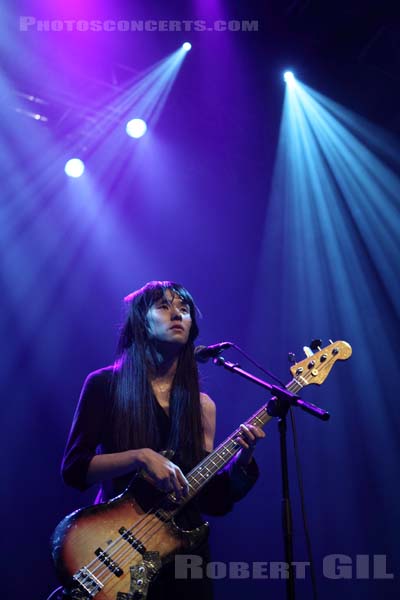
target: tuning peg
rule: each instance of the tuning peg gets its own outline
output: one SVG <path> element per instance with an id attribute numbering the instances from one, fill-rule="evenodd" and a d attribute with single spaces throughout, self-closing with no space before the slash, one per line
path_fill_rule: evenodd
<path id="1" fill-rule="evenodd" d="M 303 348 L 304 354 L 305 352 L 306 357 L 310 357 L 313 356 L 313 352 L 310 347 L 304 346 Z"/>
<path id="2" fill-rule="evenodd" d="M 315 339 L 311 342 L 310 347 L 314 353 L 321 350 L 322 342 L 323 341 L 319 339 Z"/>
<path id="3" fill-rule="evenodd" d="M 296 363 L 296 357 L 294 353 L 290 352 L 288 354 L 288 358 L 289 364 L 293 364 L 292 365 Z"/>

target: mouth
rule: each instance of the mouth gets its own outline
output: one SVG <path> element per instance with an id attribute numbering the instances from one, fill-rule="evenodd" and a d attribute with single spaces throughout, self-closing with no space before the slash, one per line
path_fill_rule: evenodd
<path id="1" fill-rule="evenodd" d="M 172 330 L 184 331 L 184 327 L 181 325 L 175 325 L 169 328 Z"/>

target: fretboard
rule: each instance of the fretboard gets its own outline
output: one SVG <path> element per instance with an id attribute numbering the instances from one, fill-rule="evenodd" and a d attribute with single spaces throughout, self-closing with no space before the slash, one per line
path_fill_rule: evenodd
<path id="1" fill-rule="evenodd" d="M 224 468 L 229 462 L 241 449 L 241 445 L 236 441 L 241 432 L 241 428 L 238 428 L 216 448 L 213 452 L 208 455 L 193 469 L 186 475 L 189 485 L 189 492 L 180 506 L 182 506 L 194 497 L 214 475 Z M 245 422 L 246 425 L 251 424 L 263 427 L 274 418 L 267 413 L 268 402 L 249 418 Z M 303 386 L 297 380 L 293 379 L 285 388 L 293 393 L 297 393 Z"/>

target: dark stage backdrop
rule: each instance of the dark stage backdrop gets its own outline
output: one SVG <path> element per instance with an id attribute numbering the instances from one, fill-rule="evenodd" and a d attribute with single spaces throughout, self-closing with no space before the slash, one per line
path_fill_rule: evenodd
<path id="1" fill-rule="evenodd" d="M 362 242 L 357 247 L 359 261 L 342 283 L 319 277 L 327 254 L 313 256 L 318 267 L 301 280 L 298 268 L 304 254 L 297 235 L 281 225 L 291 206 L 276 200 L 279 190 L 271 189 L 284 93 L 281 71 L 288 64 L 298 69 L 304 82 L 390 131 L 397 127 L 393 106 L 399 105 L 398 80 L 387 86 L 386 73 L 361 66 L 350 40 L 359 40 L 358 21 L 349 15 L 354 34 L 339 26 L 339 16 L 306 13 L 304 3 L 260 3 L 233 2 L 137 3 L 104 1 L 95 4 L 28 2 L 4 8 L 1 83 L 2 96 L 1 170 L 2 408 L 2 598 L 44 600 L 57 584 L 49 557 L 49 536 L 64 514 L 93 501 L 95 490 L 83 494 L 64 486 L 59 475 L 61 457 L 80 389 L 87 373 L 113 361 L 124 296 L 153 278 L 179 281 L 192 292 L 201 311 L 199 344 L 234 340 L 285 381 L 290 381 L 287 353 L 292 351 L 302 358 L 301 347 L 316 337 L 348 340 L 354 348 L 350 361 L 336 365 L 323 387 L 304 390 L 304 397 L 328 409 L 333 417 L 326 424 L 296 412 L 306 503 L 320 599 L 398 597 L 399 480 L 399 432 L 396 346 L 398 326 L 398 300 L 379 278 L 379 266 L 370 262 Z M 156 126 L 141 143 L 124 138 L 118 147 L 104 133 L 88 163 L 84 179 L 68 180 L 63 171 L 65 158 L 81 134 L 84 105 L 92 106 L 98 81 L 124 82 L 129 74 L 148 68 L 174 51 L 187 38 L 193 45 L 178 74 Z M 254 490 L 224 518 L 212 519 L 211 547 L 214 561 L 249 563 L 284 560 L 281 529 L 280 470 L 277 425 L 274 421 L 256 454 L 262 476 Z M 19 31 L 19 15 L 34 15 L 38 18 L 121 18 L 192 19 L 196 16 L 258 20 L 259 32 L 82 33 Z M 217 443 L 267 400 L 264 392 L 212 365 L 201 367 L 203 388 L 217 401 Z M 284 598 L 284 580 L 228 577 L 215 580 L 216 598 Z M 49 98 L 51 118 L 47 125 L 13 111 L 14 90 Z M 307 561 L 291 434 L 289 430 L 290 481 L 293 503 L 296 561 Z M 336 579 L 323 570 L 324 557 L 338 554 L 353 565 L 348 578 Z M 395 579 L 373 579 L 373 555 L 387 556 L 387 572 Z M 304 580 L 297 579 L 298 599 L 312 598 L 309 569 Z M 367 555 L 371 566 L 368 577 L 358 578 L 355 567 L 358 555 Z M 359 281 L 368 282 L 369 303 Z M 387 248 L 382 240 L 382 262 Z"/>

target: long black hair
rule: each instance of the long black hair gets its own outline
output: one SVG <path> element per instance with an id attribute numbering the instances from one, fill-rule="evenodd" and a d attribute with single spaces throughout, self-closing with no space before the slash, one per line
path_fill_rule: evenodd
<path id="1" fill-rule="evenodd" d="M 112 425 L 114 445 L 118 451 L 139 448 L 149 448 L 160 450 L 160 440 L 157 426 L 155 398 L 150 384 L 149 373 L 154 372 L 157 366 L 156 342 L 149 336 L 146 321 L 148 311 L 154 303 L 163 298 L 168 290 L 181 299 L 189 306 L 192 323 L 188 341 L 179 354 L 177 367 L 172 386 L 170 400 L 170 419 L 171 425 L 168 448 L 177 452 L 182 462 L 193 465 L 200 461 L 203 456 L 203 430 L 200 400 L 198 369 L 194 356 L 194 342 L 199 332 L 196 317 L 197 310 L 191 295 L 182 285 L 168 281 L 153 281 L 124 298 L 128 309 L 126 318 L 121 330 L 117 350 L 117 357 L 114 367 L 114 399 Z"/>

